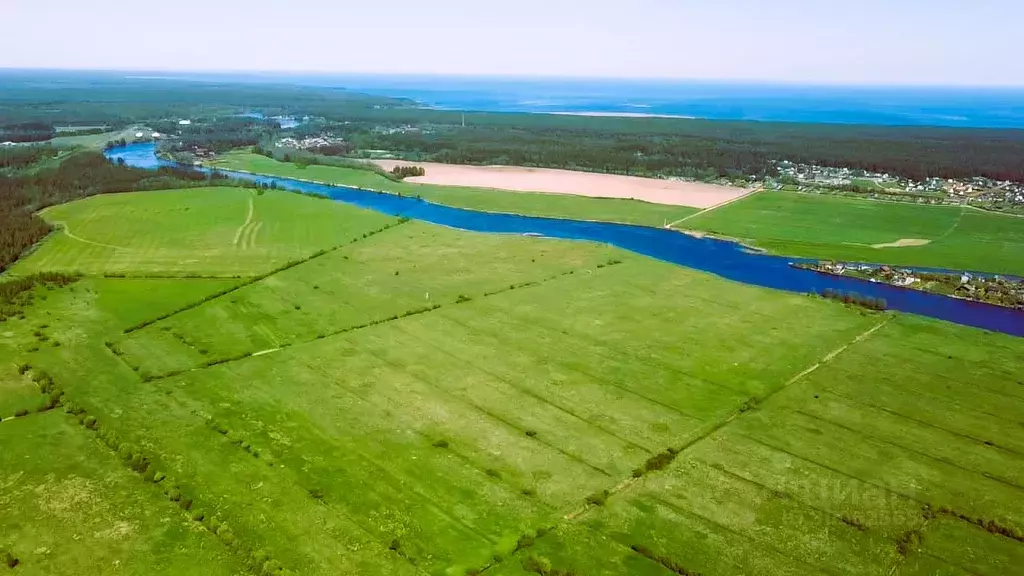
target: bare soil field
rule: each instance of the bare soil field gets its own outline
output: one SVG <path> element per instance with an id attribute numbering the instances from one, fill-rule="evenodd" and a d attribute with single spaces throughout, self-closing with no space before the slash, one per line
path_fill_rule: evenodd
<path id="1" fill-rule="evenodd" d="M 660 204 L 707 208 L 746 194 L 749 189 L 694 182 L 686 182 L 629 176 L 527 167 L 454 165 L 435 163 L 424 163 L 389 160 L 374 160 L 376 164 L 387 170 L 400 166 L 422 166 L 426 171 L 426 176 L 405 178 L 410 182 L 457 186 L 477 187 L 524 192 L 543 192 L 607 198 L 621 198 L 641 200 Z"/>

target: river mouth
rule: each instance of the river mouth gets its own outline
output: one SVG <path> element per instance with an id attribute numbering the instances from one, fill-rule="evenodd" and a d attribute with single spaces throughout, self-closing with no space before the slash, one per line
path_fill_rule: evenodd
<path id="1" fill-rule="evenodd" d="M 314 194 L 379 212 L 473 232 L 514 234 L 605 243 L 639 254 L 750 285 L 798 293 L 819 294 L 826 290 L 849 292 L 886 300 L 889 309 L 915 314 L 1024 338 L 1024 311 L 943 296 L 849 277 L 824 275 L 792 267 L 792 263 L 812 260 L 780 256 L 752 250 L 736 242 L 703 236 L 685 234 L 672 230 L 614 223 L 549 218 L 477 211 L 431 203 L 420 199 L 348 187 L 217 169 L 220 173 L 244 180 L 275 185 L 278 189 Z M 106 150 L 105 155 L 112 160 L 122 159 L 129 166 L 152 169 L 162 166 L 182 166 L 156 157 L 156 143 L 144 143 Z M 200 172 L 211 173 L 209 168 L 190 167 Z"/>

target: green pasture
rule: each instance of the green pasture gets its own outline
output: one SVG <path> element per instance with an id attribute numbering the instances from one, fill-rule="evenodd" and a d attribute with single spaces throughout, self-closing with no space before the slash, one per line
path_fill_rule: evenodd
<path id="1" fill-rule="evenodd" d="M 597 244 L 456 231 L 277 192 L 213 189 L 97 197 L 46 211 L 79 237 L 137 251 L 94 253 L 59 231 L 17 265 L 15 271 L 83 268 L 87 277 L 36 298 L 36 304 L 0 325 L 0 553 L 11 551 L 27 574 L 184 574 L 549 575 L 1015 574 L 1024 559 L 1024 365 L 1024 340 L 911 316 L 866 311 L 823 299 L 746 286 Z M 10 419 L 6 411 L 45 403 L 32 378 L 46 373 L 64 394 L 61 407 Z M 252 200 L 254 221 L 267 222 L 250 245 L 251 259 L 233 241 Z M 869 240 L 887 234 L 881 225 L 863 234 Z M 921 223 L 920 234 L 942 227 Z"/>
<path id="2" fill-rule="evenodd" d="M 10 573 L 38 576 L 89 574 L 206 574 L 227 576 L 240 573 L 241 563 L 224 546 L 213 546 L 176 507 L 170 506 L 156 486 L 145 486 L 108 447 L 99 444 L 72 419 L 57 411 L 0 422 L 0 500 L 4 506 L 0 519 L 0 557 L 9 552 L 19 563 Z M 6 564 L 0 564 L 0 570 L 7 570 Z"/>
<path id="3" fill-rule="evenodd" d="M 107 143 L 115 140 L 124 139 L 130 142 L 134 140 L 136 133 L 142 131 L 148 136 L 152 131 L 136 127 L 131 127 L 121 130 L 117 130 L 96 134 L 74 135 L 75 130 L 62 130 L 58 129 L 58 133 L 63 134 L 70 134 L 55 137 L 48 142 L 52 145 L 61 148 L 65 148 L 82 147 L 96 149 L 102 149 Z"/>
<path id="4" fill-rule="evenodd" d="M 242 152 L 221 155 L 212 165 L 221 168 L 378 190 L 409 196 L 418 196 L 431 202 L 476 210 L 568 219 L 606 221 L 659 227 L 694 213 L 698 209 L 681 206 L 671 206 L 626 199 L 594 198 L 564 194 L 512 192 L 492 189 L 398 182 L 392 181 L 372 171 L 330 166 L 312 165 L 304 168 L 292 163 L 279 162 L 261 155 Z"/>
<path id="5" fill-rule="evenodd" d="M 11 269 L 11 274 L 25 274 L 46 270 L 94 274 L 250 276 L 265 272 L 319 250 L 330 249 L 398 220 L 326 200 L 277 191 L 261 193 L 244 188 L 222 187 L 102 195 L 47 209 L 42 217 L 59 228 L 49 240 Z"/>
<path id="6" fill-rule="evenodd" d="M 967 270 L 1020 275 L 1024 274 L 1024 259 L 1020 256 L 1024 245 L 1024 219 L 965 207 L 922 205 L 872 201 L 838 196 L 775 192 L 762 192 L 726 206 L 686 220 L 680 227 L 728 236 L 777 253 L 803 257 Z M 924 246 L 879 247 L 903 239 L 928 240 Z"/>

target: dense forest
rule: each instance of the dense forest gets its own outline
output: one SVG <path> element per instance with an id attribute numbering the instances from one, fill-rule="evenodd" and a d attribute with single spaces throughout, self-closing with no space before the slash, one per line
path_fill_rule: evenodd
<path id="1" fill-rule="evenodd" d="M 177 139 L 162 148 L 171 152 L 191 151 L 196 148 L 200 148 L 217 152 L 224 152 L 235 148 L 258 145 L 262 141 L 272 136 L 281 129 L 276 121 L 242 117 L 220 118 L 194 125 L 175 127 L 166 127 L 158 123 L 154 128 L 165 133 L 177 132 Z"/>
<path id="2" fill-rule="evenodd" d="M 646 175 L 672 175 L 701 178 L 775 175 L 775 162 L 782 160 L 808 164 L 869 170 L 921 180 L 931 177 L 954 178 L 984 176 L 1001 180 L 1024 181 L 1024 130 L 899 127 L 715 121 L 651 118 L 604 118 L 527 114 L 466 114 L 466 127 L 461 126 L 461 114 L 440 111 L 391 109 L 368 111 L 330 130 L 354 144 L 356 149 L 398 151 L 409 160 L 477 164 L 506 164 Z"/>
<path id="3" fill-rule="evenodd" d="M 57 166 L 32 173 L 0 177 L 0 271 L 4 270 L 28 248 L 50 233 L 51 227 L 33 212 L 44 207 L 96 194 L 125 191 L 176 188 L 206 184 L 210 177 L 193 171 L 165 167 L 155 171 L 132 168 L 112 163 L 98 152 L 83 152 L 71 155 Z"/>
<path id="4" fill-rule="evenodd" d="M 160 133 L 181 135 L 176 150 L 203 148 L 216 151 L 270 142 L 280 127 L 270 118 L 277 115 L 312 116 L 315 120 L 287 132 L 297 136 L 329 134 L 343 139 L 315 152 L 328 155 L 352 155 L 371 150 L 388 150 L 410 160 L 478 164 L 506 164 L 645 175 L 690 177 L 700 179 L 761 177 L 775 175 L 777 161 L 861 169 L 923 180 L 929 177 L 958 178 L 979 176 L 1024 182 L 1024 130 L 875 126 L 645 118 L 586 117 L 515 113 L 465 113 L 422 108 L 407 100 L 364 95 L 342 89 L 269 83 L 126 78 L 113 73 L 77 72 L 0 72 L 0 126 L 15 126 L 21 138 L 38 137 L 59 125 L 91 125 L 124 126 L 141 121 Z M 178 125 L 180 118 L 193 119 L 192 125 Z"/>
<path id="5" fill-rule="evenodd" d="M 44 159 L 55 157 L 59 151 L 53 147 L 41 145 L 34 145 L 32 146 L 10 146 L 0 147 L 0 170 L 11 169 L 15 170 L 27 167 L 37 163 Z"/>
<path id="6" fill-rule="evenodd" d="M 52 125 L 38 122 L 25 122 L 23 123 L 0 125 L 0 142 L 13 142 L 17 143 L 32 142 L 42 142 L 50 139 L 54 137 L 55 131 Z"/>
<path id="7" fill-rule="evenodd" d="M 353 111 L 409 105 L 406 101 L 360 94 L 339 88 L 304 87 L 270 83 L 241 83 L 150 78 L 131 78 L 118 73 L 59 71 L 0 71 L 0 125 L 30 123 L 39 123 L 47 126 L 84 125 L 122 126 L 133 123 L 188 118 L 210 118 L 237 115 L 258 111 L 268 116 L 302 114 L 339 118 Z"/>

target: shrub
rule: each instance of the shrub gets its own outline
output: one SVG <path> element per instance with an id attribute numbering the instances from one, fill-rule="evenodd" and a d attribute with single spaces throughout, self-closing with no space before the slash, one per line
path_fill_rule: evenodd
<path id="1" fill-rule="evenodd" d="M 862 531 L 866 531 L 867 527 L 861 522 L 857 519 L 849 516 L 844 515 L 840 518 L 843 523 L 856 529 Z"/>
<path id="2" fill-rule="evenodd" d="M 191 517 L 192 521 L 201 522 L 205 519 L 205 513 L 199 510 L 192 511 Z"/>
<path id="3" fill-rule="evenodd" d="M 526 436 L 531 437 L 536 437 L 538 433 L 534 430 L 530 429 L 525 431 Z"/>
<path id="4" fill-rule="evenodd" d="M 610 495 L 608 490 L 604 490 L 587 496 L 585 500 L 587 504 L 598 506 L 602 506 L 606 503 L 607 499 Z"/>
<path id="5" fill-rule="evenodd" d="M 536 496 L 536 490 L 528 487 L 521 490 L 521 494 L 525 496 L 530 497 Z"/>
<path id="6" fill-rule="evenodd" d="M 325 495 L 323 490 L 320 488 L 312 488 L 307 491 L 314 499 L 322 501 Z"/>
<path id="7" fill-rule="evenodd" d="M 216 535 L 221 526 L 220 522 L 217 518 L 213 517 L 208 517 L 205 523 L 206 526 L 209 531 Z"/>
<path id="8" fill-rule="evenodd" d="M 528 548 L 534 544 L 535 538 L 533 534 L 526 533 L 520 536 L 513 551 L 513 553 L 517 552 L 523 549 Z"/>
<path id="9" fill-rule="evenodd" d="M 653 455 L 644 463 L 643 468 L 644 472 L 647 472 L 661 470 L 668 466 L 675 458 L 678 452 L 668 448 L 666 451 Z"/>
<path id="10" fill-rule="evenodd" d="M 162 472 L 159 472 L 159 471 L 154 474 L 153 483 L 157 484 L 161 482 L 166 479 L 166 475 Z"/>
<path id="11" fill-rule="evenodd" d="M 545 558 L 531 555 L 522 561 L 522 566 L 525 571 L 534 573 L 546 576 L 551 570 L 551 563 Z"/>
<path id="12" fill-rule="evenodd" d="M 401 545 L 400 541 L 396 538 L 397 539 L 393 539 L 389 545 L 388 549 L 392 551 L 397 551 L 401 550 Z"/>
<path id="13" fill-rule="evenodd" d="M 31 371 L 31 367 L 28 363 L 23 363 L 18 365 L 17 370 L 18 368 L 18 375 L 22 375 L 26 374 L 30 369 Z"/>
<path id="14" fill-rule="evenodd" d="M 449 447 L 449 442 L 444 439 L 440 439 L 434 442 L 433 442 L 432 446 L 445 449 Z"/>
<path id="15" fill-rule="evenodd" d="M 488 468 L 485 472 L 489 476 L 493 478 L 498 479 L 500 480 L 502 477 L 501 472 L 497 470 L 492 468 Z"/>
<path id="16" fill-rule="evenodd" d="M 26 416 L 30 413 L 27 409 L 21 408 L 23 409 L 18 409 L 14 414 L 15 417 L 21 417 Z"/>
<path id="17" fill-rule="evenodd" d="M 18 566 L 20 560 L 14 556 L 11 552 L 8 551 L 3 553 L 3 560 L 7 567 L 12 569 Z"/>

